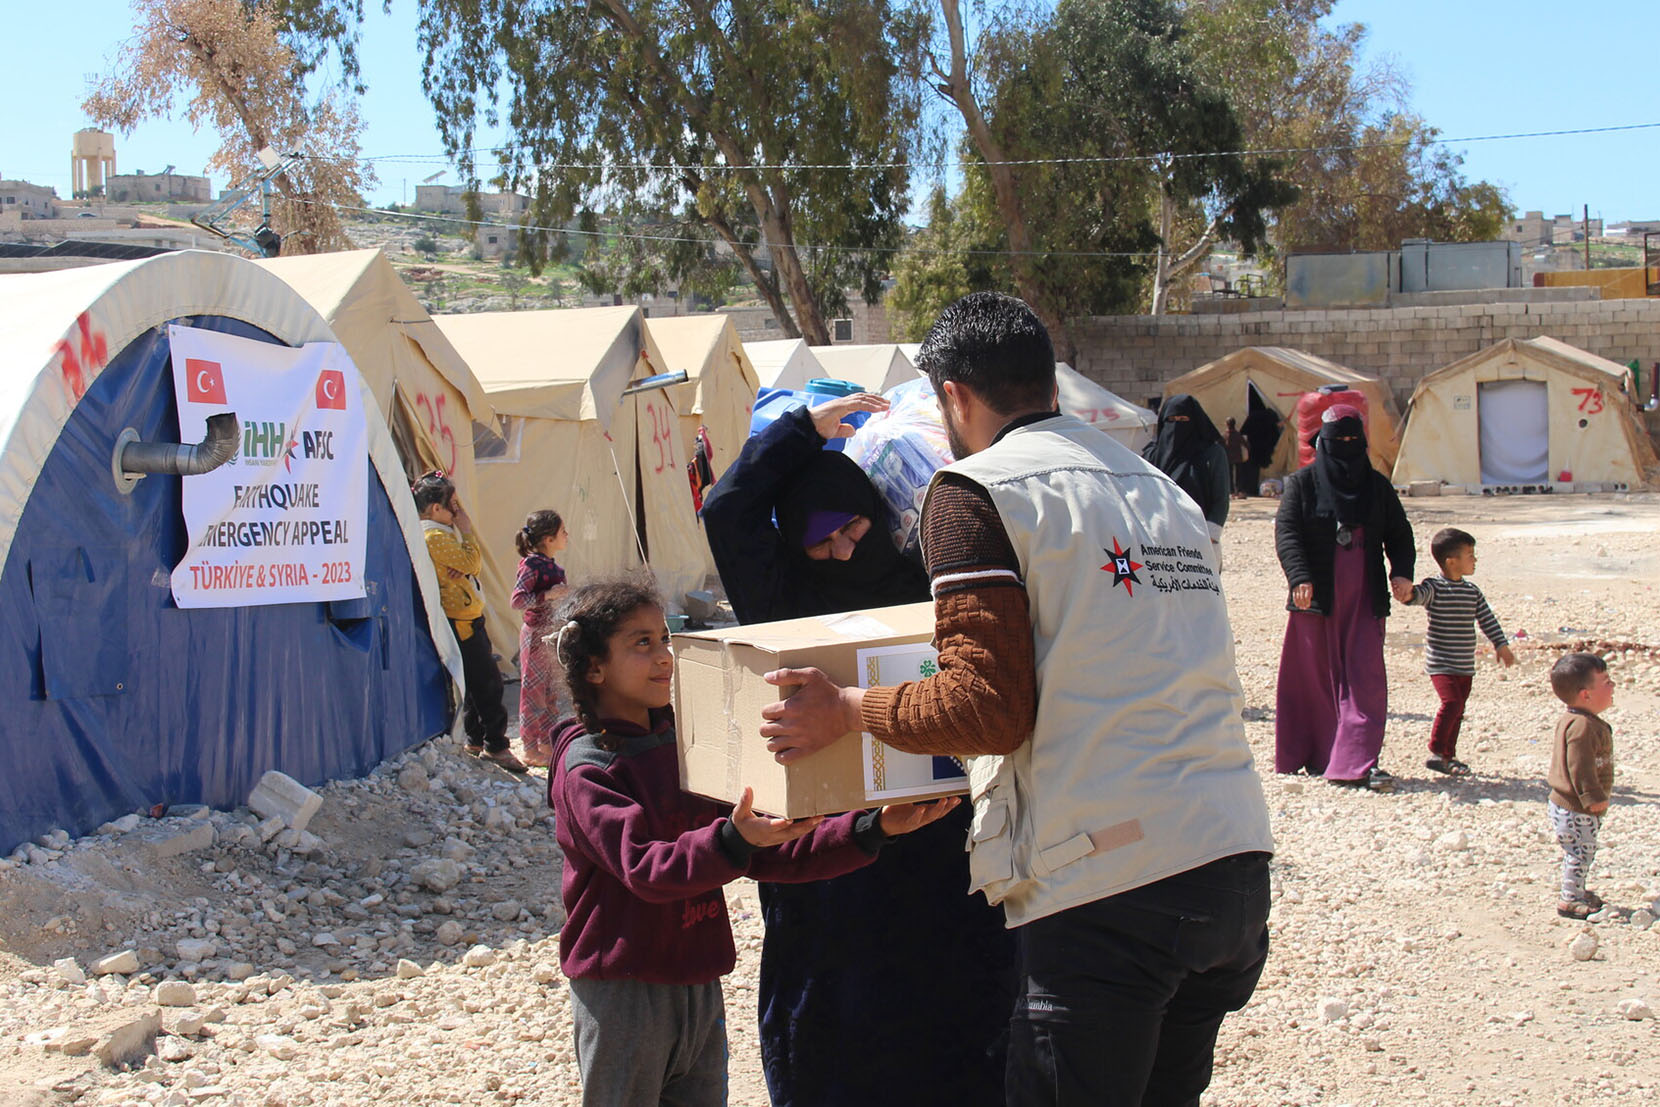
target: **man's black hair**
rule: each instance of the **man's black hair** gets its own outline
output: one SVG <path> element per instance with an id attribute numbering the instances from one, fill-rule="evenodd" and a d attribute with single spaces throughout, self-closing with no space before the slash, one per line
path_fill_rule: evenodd
<path id="1" fill-rule="evenodd" d="M 1031 308 L 1018 298 L 995 292 L 976 292 L 957 300 L 940 314 L 921 345 L 916 366 L 928 375 L 937 395 L 943 396 L 943 383 L 950 380 L 968 387 L 999 415 L 1050 407 L 1054 398 L 1055 366 L 1053 347 L 1046 329 Z"/>

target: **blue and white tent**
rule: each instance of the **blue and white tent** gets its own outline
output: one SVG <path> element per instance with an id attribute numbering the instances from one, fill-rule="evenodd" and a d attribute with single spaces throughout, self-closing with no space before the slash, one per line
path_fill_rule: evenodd
<path id="1" fill-rule="evenodd" d="M 173 600 L 168 575 L 187 550 L 179 476 L 148 476 L 123 494 L 111 464 L 119 434 L 132 427 L 144 442 L 180 441 L 166 325 L 174 323 L 290 346 L 334 339 L 325 321 L 290 287 L 255 264 L 219 253 L 185 252 L 43 274 L 0 276 L 0 578 L 0 851 L 59 826 L 79 834 L 125 812 L 192 801 L 225 807 L 241 804 L 264 771 L 278 769 L 309 785 L 362 774 L 387 757 L 452 728 L 461 679 L 457 646 L 438 604 L 437 583 L 387 425 L 360 379 L 370 453 L 364 599 L 183 610 Z"/>

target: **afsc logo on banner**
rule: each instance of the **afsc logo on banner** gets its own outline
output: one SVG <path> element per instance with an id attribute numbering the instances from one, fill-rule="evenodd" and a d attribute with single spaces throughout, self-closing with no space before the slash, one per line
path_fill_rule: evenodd
<path id="1" fill-rule="evenodd" d="M 169 331 L 181 433 L 185 442 L 204 437 L 206 416 L 234 410 L 243 426 L 238 456 L 210 473 L 183 478 L 183 511 L 191 545 L 171 576 L 174 599 L 183 608 L 237 606 L 350 599 L 364 596 L 363 568 L 366 544 L 368 467 L 365 417 L 355 369 L 339 344 L 319 341 L 297 349 L 173 324 Z"/>

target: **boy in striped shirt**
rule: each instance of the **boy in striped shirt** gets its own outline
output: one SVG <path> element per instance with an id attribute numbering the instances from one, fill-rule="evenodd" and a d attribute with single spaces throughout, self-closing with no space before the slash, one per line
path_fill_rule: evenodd
<path id="1" fill-rule="evenodd" d="M 1410 596 L 1396 595 L 1400 602 L 1424 607 L 1429 615 L 1425 644 L 1425 668 L 1442 703 L 1431 728 L 1427 768 L 1453 776 L 1469 775 L 1469 766 L 1456 758 L 1456 744 L 1475 672 L 1476 624 L 1492 643 L 1501 662 L 1508 667 L 1516 660 L 1497 618 L 1492 613 L 1481 591 L 1467 579 L 1476 569 L 1475 538 L 1458 528 L 1445 528 L 1434 534 L 1430 550 L 1442 573 L 1411 587 Z"/>

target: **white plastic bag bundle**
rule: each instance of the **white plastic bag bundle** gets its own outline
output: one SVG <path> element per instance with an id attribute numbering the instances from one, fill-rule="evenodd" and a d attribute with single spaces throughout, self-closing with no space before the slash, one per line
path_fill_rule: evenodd
<path id="1" fill-rule="evenodd" d="M 846 445 L 846 454 L 864 470 L 889 509 L 891 538 L 903 553 L 918 554 L 920 542 L 920 509 L 934 472 L 953 461 L 937 399 L 927 378 L 920 378 L 891 388 L 885 395 L 890 402 L 889 411 L 873 414 Z"/>

